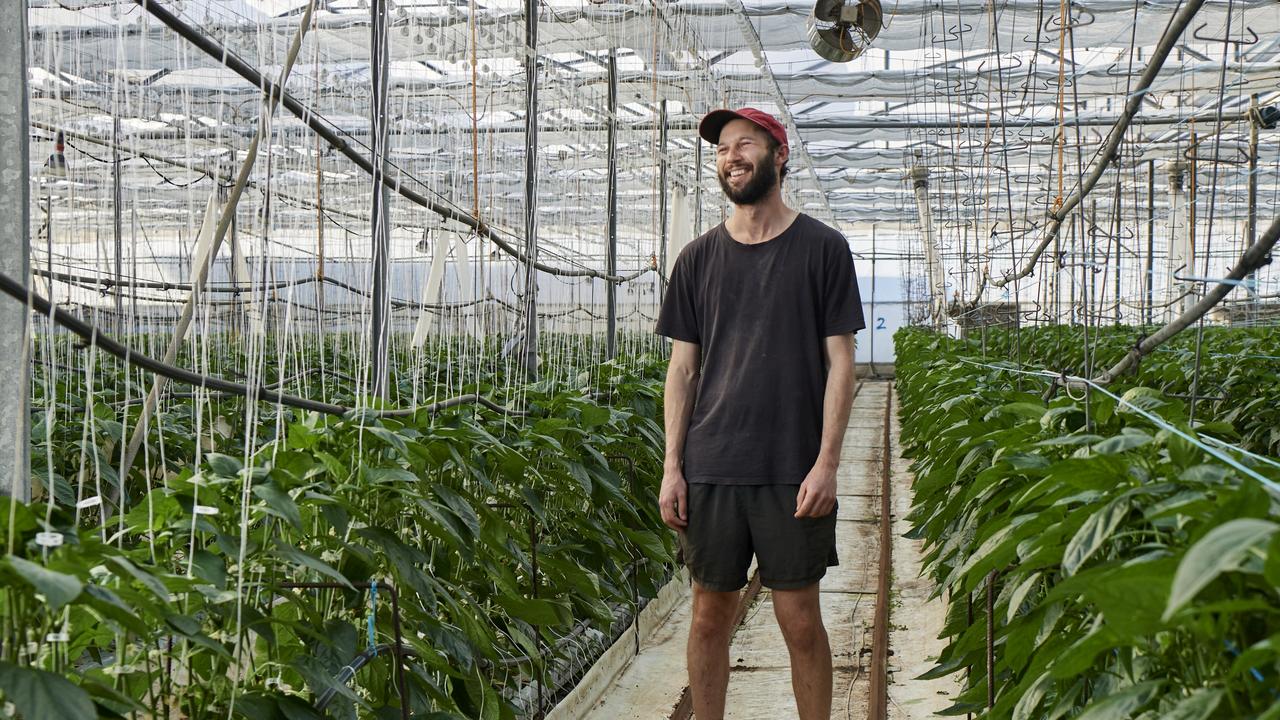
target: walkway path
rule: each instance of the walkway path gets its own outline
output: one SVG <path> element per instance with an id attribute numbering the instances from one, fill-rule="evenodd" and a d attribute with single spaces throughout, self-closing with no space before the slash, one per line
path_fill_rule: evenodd
<path id="1" fill-rule="evenodd" d="M 888 382 L 867 381 L 860 386 L 847 431 L 838 480 L 837 544 L 841 565 L 830 569 L 821 586 L 825 622 L 831 641 L 835 674 L 832 718 L 866 719 L 868 711 L 869 681 L 879 555 L 879 497 L 883 457 L 885 407 L 892 389 Z M 639 654 L 599 664 L 570 699 L 552 712 L 551 720 L 658 720 L 668 718 L 679 701 L 687 683 L 684 656 L 690 609 L 687 582 L 679 579 L 664 600 L 651 609 L 669 614 L 653 619 L 653 629 L 642 639 Z M 910 479 L 907 462 L 897 458 L 897 418 L 891 424 L 893 504 L 895 585 L 890 618 L 894 656 L 890 658 L 889 717 L 898 720 L 915 720 L 950 705 L 951 684 L 939 681 L 928 683 L 911 680 L 929 668 L 940 644 L 934 639 L 942 625 L 942 602 L 928 600 L 928 583 L 917 579 L 919 560 L 918 544 L 900 537 L 906 530 L 902 519 L 910 505 Z M 784 720 L 796 717 L 786 649 L 774 615 L 769 591 L 763 588 L 733 640 L 730 653 L 731 668 L 727 720 Z M 624 635 L 627 645 L 635 641 Z"/>

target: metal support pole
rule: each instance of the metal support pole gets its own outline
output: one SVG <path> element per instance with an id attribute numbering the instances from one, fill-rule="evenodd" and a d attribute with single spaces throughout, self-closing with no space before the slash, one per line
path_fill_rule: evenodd
<path id="1" fill-rule="evenodd" d="M 702 224 L 702 200 L 703 168 L 703 141 L 699 137 L 695 142 L 695 161 L 694 220 L 695 236 L 703 231 Z"/>
<path id="2" fill-rule="evenodd" d="M 525 120 L 526 143 L 525 186 L 525 335 L 523 353 L 526 372 L 528 380 L 536 380 L 538 376 L 538 327 L 537 304 L 537 155 L 538 65 L 537 51 L 538 43 L 538 0 L 525 0 L 526 30 L 526 97 Z"/>
<path id="3" fill-rule="evenodd" d="M 870 328 L 869 367 L 871 377 L 878 377 L 875 366 L 875 345 L 877 324 L 875 312 L 876 304 L 876 285 L 877 281 L 876 268 L 877 258 L 876 247 L 877 225 L 873 223 L 871 227 L 871 271 Z"/>
<path id="4" fill-rule="evenodd" d="M 1094 270 L 1097 262 L 1098 231 L 1097 218 L 1097 198 L 1091 198 L 1090 203 L 1088 222 L 1088 236 L 1089 250 L 1087 254 L 1088 261 L 1085 265 L 1085 273 L 1082 273 L 1082 293 L 1084 297 L 1081 313 L 1081 321 L 1087 331 L 1094 314 L 1099 313 L 1097 282 L 1097 274 Z M 1086 219 L 1081 217 L 1082 230 Z M 1087 255 L 1082 252 L 1081 256 L 1082 262 Z M 1086 364 L 1088 361 L 1088 354 L 1086 350 Z M 1082 241 L 1085 235 L 1082 231 Z"/>
<path id="5" fill-rule="evenodd" d="M 1147 198 L 1147 230 L 1146 265 L 1145 269 L 1146 277 L 1146 304 L 1144 320 L 1145 324 L 1151 324 L 1155 321 L 1153 316 L 1154 300 L 1154 253 L 1155 211 L 1154 207 L 1155 195 L 1155 161 L 1150 159 L 1147 163 L 1148 167 Z"/>
<path id="6" fill-rule="evenodd" d="M 658 269 L 659 303 L 665 298 L 668 255 L 669 223 L 668 214 L 669 210 L 668 167 L 668 144 L 669 134 L 667 126 L 667 101 L 664 97 L 659 103 L 659 198 L 659 251 L 660 255 Z"/>
<path id="7" fill-rule="evenodd" d="M 607 221 L 608 245 L 606 263 L 606 273 L 611 276 L 617 274 L 617 174 L 618 170 L 617 153 L 618 138 L 617 117 L 617 66 L 616 49 L 611 47 L 608 56 L 608 121 Z M 617 350 L 617 283 L 606 279 L 607 323 L 607 359 L 615 359 Z"/>
<path id="8" fill-rule="evenodd" d="M 28 100 L 27 82 L 27 4 L 18 0 L 9 0 L 1 6 L 4 21 L 0 23 L 0 66 L 6 69 L 0 73 L 0 143 L 7 151 L 0 154 L 0 202 L 4 207 L 5 222 L 0 223 L 0 272 L 29 283 L 30 269 Z M 7 341 L 0 344 L 0 372 L 6 380 L 0 384 L 0 495 L 9 495 L 25 503 L 30 500 L 29 441 L 29 406 L 28 308 L 17 302 L 0 303 L 0 332 Z"/>
<path id="9" fill-rule="evenodd" d="M 114 254 L 114 271 L 117 282 L 114 292 L 115 327 L 118 334 L 124 325 L 122 286 L 123 274 L 123 266 L 122 213 L 123 214 L 120 145 L 121 128 L 119 90 L 114 91 L 112 154 L 112 167 Z"/>
<path id="10" fill-rule="evenodd" d="M 1121 215 L 1123 200 L 1121 181 L 1118 177 L 1116 181 L 1114 202 L 1112 213 L 1113 220 L 1111 224 L 1111 231 L 1114 243 L 1115 256 L 1114 289 L 1114 324 L 1120 326 L 1122 318 L 1121 304 L 1123 255 L 1123 247 L 1121 237 L 1122 226 L 1121 221 Z"/>
<path id="11" fill-rule="evenodd" d="M 1182 303 L 1176 300 L 1181 292 L 1186 289 L 1186 283 L 1175 278 L 1176 274 L 1190 275 L 1194 273 L 1194 262 L 1190 257 L 1187 240 L 1183 202 L 1185 195 L 1184 183 L 1187 166 L 1185 162 L 1179 159 L 1169 163 L 1166 169 L 1169 188 L 1170 208 L 1168 215 L 1169 249 L 1166 273 L 1167 278 L 1165 315 L 1167 321 L 1181 312 Z"/>
<path id="12" fill-rule="evenodd" d="M 913 189 L 916 197 L 924 249 L 929 288 L 930 315 L 937 329 L 941 329 L 945 325 L 946 291 L 945 282 L 935 235 L 935 231 L 928 199 L 928 169 L 922 166 L 915 166 L 910 171 Z"/>
<path id="13" fill-rule="evenodd" d="M 371 219 L 372 263 L 372 293 L 370 353 L 371 361 L 371 393 L 374 398 L 386 399 L 388 384 L 388 351 L 390 308 L 388 291 L 390 238 L 388 203 L 388 192 L 383 180 L 385 176 L 388 139 L 387 124 L 387 104 L 389 65 L 387 0 L 373 0 L 370 5 L 371 21 L 370 65 L 373 95 L 371 125 L 373 136 L 372 158 L 373 188 Z"/>
<path id="14" fill-rule="evenodd" d="M 1259 128 L 1257 115 L 1258 109 L 1258 94 L 1251 95 L 1249 119 L 1250 117 L 1249 164 L 1247 208 L 1246 247 L 1251 246 L 1257 241 L 1258 158 Z M 1246 284 L 1252 295 L 1249 314 L 1249 325 L 1257 324 L 1259 308 L 1259 295 L 1256 284 L 1257 276 L 1256 271 L 1246 278 L 1246 283 L 1253 283 L 1252 287 Z"/>

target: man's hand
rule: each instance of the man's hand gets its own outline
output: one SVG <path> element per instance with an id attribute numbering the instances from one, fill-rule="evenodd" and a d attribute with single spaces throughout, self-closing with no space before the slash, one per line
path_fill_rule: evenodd
<path id="1" fill-rule="evenodd" d="M 819 461 L 810 471 L 800 486 L 797 498 L 796 518 L 813 517 L 824 517 L 833 511 L 836 500 L 836 466 Z"/>
<path id="2" fill-rule="evenodd" d="M 665 524 L 675 530 L 682 529 L 688 525 L 687 508 L 687 483 L 682 471 L 679 467 L 665 469 L 659 496 L 660 511 L 662 519 Z"/>

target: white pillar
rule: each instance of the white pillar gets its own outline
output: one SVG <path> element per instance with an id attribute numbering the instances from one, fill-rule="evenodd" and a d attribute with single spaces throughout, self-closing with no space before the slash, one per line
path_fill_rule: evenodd
<path id="1" fill-rule="evenodd" d="M 0 272 L 24 284 L 29 283 L 29 161 L 27 71 L 27 5 L 23 0 L 1 0 L 0 5 L 0 30 L 0 150 L 0 202 L 6 222 L 0 222 Z M 25 502 L 30 500 L 29 446 L 29 359 L 27 355 L 27 306 L 6 298 L 0 300 L 0 334 L 5 340 L 0 346 L 0 375 L 6 380 L 0 383 L 0 494 L 9 495 Z"/>
<path id="2" fill-rule="evenodd" d="M 930 299 L 930 314 L 936 327 L 943 328 L 946 324 L 946 306 L 947 302 L 945 278 L 937 245 L 936 232 L 928 199 L 928 172 L 926 167 L 913 167 L 910 172 L 912 184 L 916 199 L 923 242 Z"/>

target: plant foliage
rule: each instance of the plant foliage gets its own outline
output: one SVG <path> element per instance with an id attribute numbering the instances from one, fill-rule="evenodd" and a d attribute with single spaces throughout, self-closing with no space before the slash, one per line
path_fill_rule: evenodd
<path id="1" fill-rule="evenodd" d="M 1079 373 L 1086 358 L 1069 354 L 1077 345 L 1051 342 L 1057 329 L 991 333 L 979 343 L 909 328 L 896 335 L 898 388 L 905 453 L 914 459 L 913 536 L 924 539 L 927 571 L 950 602 L 944 635 L 948 643 L 932 676 L 967 670 L 967 684 L 949 713 L 1024 720 L 1062 718 L 1182 718 L 1236 720 L 1280 717 L 1280 508 L 1275 491 L 1131 408 L 1139 406 L 1190 435 L 1245 443 L 1257 451 L 1275 451 L 1276 384 L 1258 385 L 1256 375 L 1204 352 L 1200 391 L 1220 387 L 1224 397 L 1245 395 L 1244 378 L 1255 377 L 1247 397 L 1264 399 L 1262 416 L 1238 413 L 1227 401 L 1203 404 L 1193 424 L 1186 403 L 1169 395 L 1189 385 L 1188 357 L 1177 346 L 1115 385 L 1125 404 L 1094 391 L 1078 398 L 1062 392 L 1045 402 L 1043 379 L 1010 373 L 1009 357 L 1021 356 L 1027 364 Z M 1097 368 L 1132 346 L 1137 332 L 1120 328 L 1091 338 Z M 1214 354 L 1258 347 L 1259 332 L 1214 331 Z M 987 588 L 992 587 L 995 664 L 987 668 Z M 1280 480 L 1276 465 L 1241 458 L 1262 476 Z M 988 678 L 994 677 L 994 707 L 986 708 Z"/>

